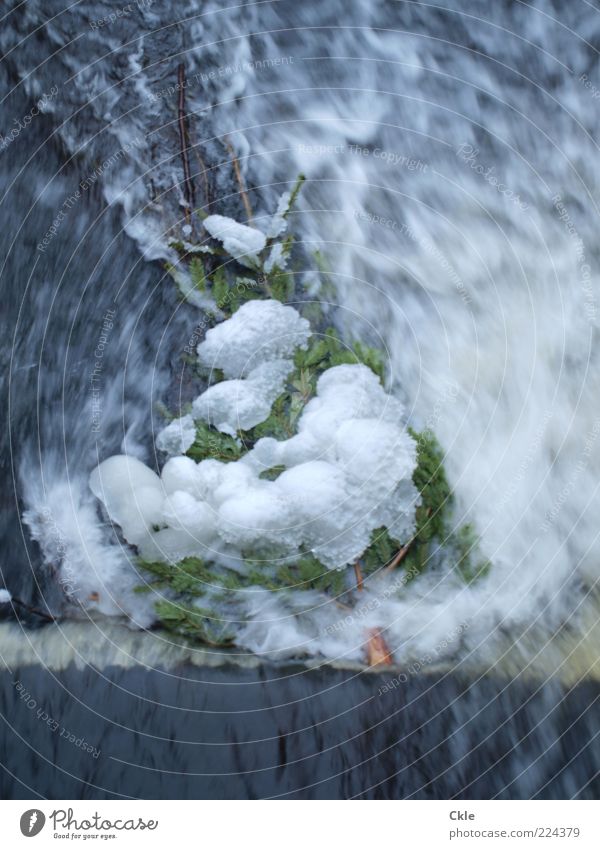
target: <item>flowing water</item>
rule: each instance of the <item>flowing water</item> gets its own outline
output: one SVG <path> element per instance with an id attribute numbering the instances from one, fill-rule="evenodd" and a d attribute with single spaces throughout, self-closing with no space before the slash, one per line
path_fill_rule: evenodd
<path id="1" fill-rule="evenodd" d="M 596 233 L 599 15 L 590 4 L 356 2 L 217 4 L 147 2 L 111 22 L 114 3 L 9 2 L 2 26 L 2 281 L 7 322 L 2 349 L 6 394 L 3 582 L 25 605 L 22 624 L 38 628 L 49 611 L 82 619 L 64 639 L 44 629 L 16 631 L 28 651 L 19 649 L 13 625 L 4 626 L 3 716 L 8 724 L 2 754 L 10 794 L 73 795 L 430 795 L 595 795 L 596 684 L 571 685 L 595 674 L 598 483 L 598 252 Z M 185 198 L 178 137 L 178 65 L 185 65 L 196 205 L 241 217 L 246 213 L 230 161 L 235 151 L 258 223 L 301 170 L 308 178 L 292 223 L 308 251 L 319 251 L 327 270 L 324 297 L 343 330 L 386 347 L 394 391 L 404 399 L 413 424 L 435 429 L 458 500 L 456 522 L 473 521 L 492 567 L 487 580 L 465 587 L 442 562 L 386 613 L 386 638 L 409 675 L 380 695 L 378 675 L 328 669 L 307 672 L 277 665 L 246 669 L 246 650 L 209 676 L 166 646 L 147 655 L 133 630 L 112 631 L 99 616 L 125 613 L 139 626 L 151 622 L 151 611 L 134 593 L 130 555 L 101 520 L 86 480 L 97 461 L 123 449 L 151 463 L 157 405 L 191 397 L 192 379 L 180 357 L 198 322 L 198 310 L 183 303 L 163 266 L 168 238 L 185 232 Z M 272 657 L 290 622 L 276 610 L 256 615 L 243 648 Z M 102 751 L 95 759 L 28 711 L 16 681 L 67 729 Z M 65 639 L 79 659 L 97 638 L 103 651 L 84 671 L 62 663 Z M 336 647 L 337 658 L 356 658 L 356 631 L 349 627 Z M 100 581 L 105 589 L 93 613 L 84 613 L 69 600 L 89 597 Z M 311 637 L 314 657 L 327 652 L 318 632 Z M 40 115 L 23 120 L 44 94 Z M 119 645 L 138 666 L 114 657 Z"/>

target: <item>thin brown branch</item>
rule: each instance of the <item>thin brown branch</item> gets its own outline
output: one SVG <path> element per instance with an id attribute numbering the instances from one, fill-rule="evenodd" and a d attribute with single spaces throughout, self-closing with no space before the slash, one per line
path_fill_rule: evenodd
<path id="1" fill-rule="evenodd" d="M 414 537 L 405 545 L 400 549 L 394 557 L 384 569 L 383 571 L 388 572 L 392 571 L 400 564 L 407 554 L 411 547 L 415 539 Z"/>
<path id="2" fill-rule="evenodd" d="M 179 91 L 178 114 L 178 121 L 182 162 L 183 166 L 184 178 L 183 186 L 184 190 L 184 194 L 188 207 L 186 211 L 186 218 L 189 223 L 195 204 L 195 195 L 193 183 L 191 176 L 188 153 L 189 149 L 189 140 L 187 124 L 187 118 L 185 106 L 185 90 L 186 82 L 184 66 L 182 62 L 178 67 L 178 81 Z"/>
<path id="3" fill-rule="evenodd" d="M 402 561 L 408 553 L 411 547 L 416 540 L 416 534 L 412 539 L 401 548 L 390 562 L 382 571 L 387 572 L 393 571 Z M 427 516 L 430 516 L 431 512 L 431 508 L 429 508 L 427 512 Z"/>
<path id="4" fill-rule="evenodd" d="M 363 591 L 364 585 L 363 578 L 361 570 L 359 561 L 357 560 L 354 564 L 354 568 L 356 579 L 356 586 L 358 591 Z"/>

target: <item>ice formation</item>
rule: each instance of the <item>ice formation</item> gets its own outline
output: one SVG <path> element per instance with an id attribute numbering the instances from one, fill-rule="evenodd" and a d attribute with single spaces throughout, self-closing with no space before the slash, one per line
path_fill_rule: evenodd
<path id="1" fill-rule="evenodd" d="M 196 399 L 193 405 L 193 416 L 198 419 L 205 420 L 219 430 L 233 435 L 240 429 L 247 430 L 264 421 L 269 415 L 274 402 L 284 389 L 286 378 L 293 369 L 293 363 L 288 360 L 278 360 L 264 363 L 249 373 L 246 379 L 227 380 L 214 385 Z M 185 453 L 185 450 L 173 453 Z"/>
<path id="2" fill-rule="evenodd" d="M 279 242 L 276 242 L 271 249 L 267 258 L 264 263 L 264 271 L 269 275 L 275 268 L 284 269 L 287 265 L 288 255 L 283 244 Z"/>
<path id="3" fill-rule="evenodd" d="M 290 358 L 298 347 L 306 347 L 306 343 L 311 334 L 309 322 L 300 316 L 296 310 L 275 300 L 254 300 L 246 303 L 229 319 L 208 331 L 204 342 L 198 344 L 197 351 L 200 362 L 206 367 L 221 369 L 227 378 L 239 378 L 246 372 L 265 362 Z"/>
<path id="4" fill-rule="evenodd" d="M 236 259 L 248 259 L 254 261 L 258 261 L 258 255 L 266 245 L 266 236 L 258 229 L 241 224 L 230 218 L 220 215 L 211 215 L 204 219 L 204 226 L 211 236 L 221 242 L 226 252 Z"/>
<path id="5" fill-rule="evenodd" d="M 277 238 L 283 234 L 287 227 L 287 223 L 286 216 L 290 209 L 292 198 L 292 193 L 288 191 L 282 194 L 279 200 L 277 209 L 275 213 L 271 218 L 267 230 L 267 234 L 268 238 Z"/>
<path id="6" fill-rule="evenodd" d="M 285 557 L 309 549 L 328 569 L 341 568 L 355 561 L 368 547 L 373 530 L 384 525 L 400 540 L 412 534 L 418 494 L 411 480 L 416 463 L 416 445 L 402 426 L 403 405 L 386 393 L 375 374 L 362 364 L 331 367 L 317 380 L 316 394 L 305 406 L 297 422 L 297 434 L 284 441 L 263 437 L 235 463 L 206 458 L 198 463 L 185 456 L 171 456 L 159 476 L 135 458 L 114 455 L 93 471 L 89 484 L 125 537 L 147 559 L 175 562 L 192 555 L 217 560 L 249 550 L 276 549 Z M 309 325 L 294 309 L 273 301 L 250 301 L 226 321 L 207 333 L 206 341 L 197 347 L 200 360 L 222 369 L 231 378 L 208 389 L 193 404 L 193 415 L 231 433 L 264 420 L 293 366 L 287 357 L 310 336 Z M 170 424 L 159 437 L 162 446 L 183 448 L 189 424 L 186 417 Z M 274 480 L 263 479 L 261 473 L 275 466 L 283 468 Z M 253 366 L 245 378 L 241 377 L 249 362 Z"/>
<path id="7" fill-rule="evenodd" d="M 174 420 L 158 434 L 156 441 L 156 447 L 160 450 L 170 455 L 175 455 L 184 454 L 191 446 L 195 439 L 196 429 L 193 417 L 189 414 Z"/>
<path id="8" fill-rule="evenodd" d="M 9 603 L 12 599 L 11 595 L 9 591 L 5 589 L 0 589 L 0 604 L 4 604 Z"/>

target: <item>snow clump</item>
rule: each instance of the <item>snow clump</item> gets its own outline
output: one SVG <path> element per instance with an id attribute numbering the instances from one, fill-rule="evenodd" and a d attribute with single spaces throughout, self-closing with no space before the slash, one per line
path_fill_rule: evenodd
<path id="1" fill-rule="evenodd" d="M 239 429 L 248 430 L 267 419 L 274 402 L 283 391 L 287 377 L 293 369 L 293 363 L 287 359 L 264 363 L 252 370 L 244 380 L 239 379 L 224 381 L 212 386 L 193 402 L 193 414 L 196 419 L 204 420 L 223 432 L 234 436 Z"/>
<path id="2" fill-rule="evenodd" d="M 243 259 L 258 262 L 258 254 L 265 248 L 267 239 L 264 233 L 257 229 L 241 224 L 230 218 L 220 215 L 209 215 L 203 222 L 205 228 L 211 236 L 221 242 L 225 251 L 232 257 L 239 260 Z"/>
<path id="3" fill-rule="evenodd" d="M 171 456 L 159 475 L 131 456 L 114 456 L 101 463 L 92 473 L 89 484 L 125 537 L 146 560 L 176 562 L 190 555 L 226 563 L 248 551 L 276 550 L 286 557 L 309 551 L 328 569 L 342 568 L 356 561 L 366 550 L 374 529 L 385 526 L 396 539 L 408 539 L 414 530 L 415 508 L 420 500 L 411 478 L 416 465 L 416 445 L 402 424 L 403 408 L 400 402 L 386 393 L 375 374 L 363 364 L 333 366 L 318 378 L 315 395 L 304 407 L 297 423 L 297 433 L 287 440 L 262 438 L 235 463 L 206 458 L 198 463 L 186 456 Z M 294 366 L 290 359 L 296 347 L 305 346 L 310 333 L 309 324 L 294 309 L 274 301 L 250 301 L 231 318 L 209 331 L 197 350 L 201 362 L 222 369 L 230 379 L 211 387 L 194 402 L 192 418 L 201 418 L 231 435 L 265 420 Z M 188 416 L 167 426 L 158 439 L 170 454 L 178 447 L 183 455 L 192 424 Z M 276 479 L 265 479 L 261 473 L 278 466 Z"/>
<path id="4" fill-rule="evenodd" d="M 292 307 L 286 306 L 275 300 L 253 300 L 246 303 L 230 318 L 208 331 L 205 340 L 198 345 L 197 352 L 201 364 L 207 367 L 221 369 L 227 378 L 240 378 L 245 370 L 252 369 L 263 363 L 291 357 L 297 348 L 305 348 L 311 333 L 309 322 Z"/>
<path id="5" fill-rule="evenodd" d="M 174 420 L 166 427 L 161 430 L 156 439 L 156 447 L 160 450 L 170 455 L 176 455 L 183 454 L 191 447 L 195 440 L 196 430 L 194 420 L 191 415 L 186 415 L 182 417 Z"/>

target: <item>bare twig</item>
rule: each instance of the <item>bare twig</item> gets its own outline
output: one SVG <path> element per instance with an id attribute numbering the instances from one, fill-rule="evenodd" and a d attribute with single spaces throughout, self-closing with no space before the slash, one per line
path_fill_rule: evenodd
<path id="1" fill-rule="evenodd" d="M 407 554 L 411 547 L 415 539 L 414 537 L 405 545 L 401 548 L 387 566 L 382 570 L 385 572 L 389 572 L 394 570 L 402 561 Z"/>
<path id="2" fill-rule="evenodd" d="M 183 185 L 185 198 L 188 205 L 188 210 L 186 210 L 186 217 L 189 222 L 190 214 L 193 210 L 195 205 L 195 196 L 193 183 L 190 170 L 188 154 L 189 146 L 189 139 L 187 125 L 187 117 L 185 107 L 185 87 L 186 83 L 184 66 L 182 62 L 178 67 L 179 100 L 178 107 L 178 119 L 181 153 L 184 176 L 184 181 Z"/>
<path id="3" fill-rule="evenodd" d="M 210 188 L 206 166 L 198 150 L 197 145 L 193 149 L 198 160 L 204 188 L 205 201 L 206 207 L 209 212 L 212 204 Z"/>
<path id="4" fill-rule="evenodd" d="M 383 572 L 388 572 L 392 571 L 400 564 L 407 554 L 417 538 L 416 534 L 412 539 L 401 548 L 390 562 L 384 569 Z M 429 517 L 431 513 L 431 508 L 429 508 L 426 515 Z"/>

